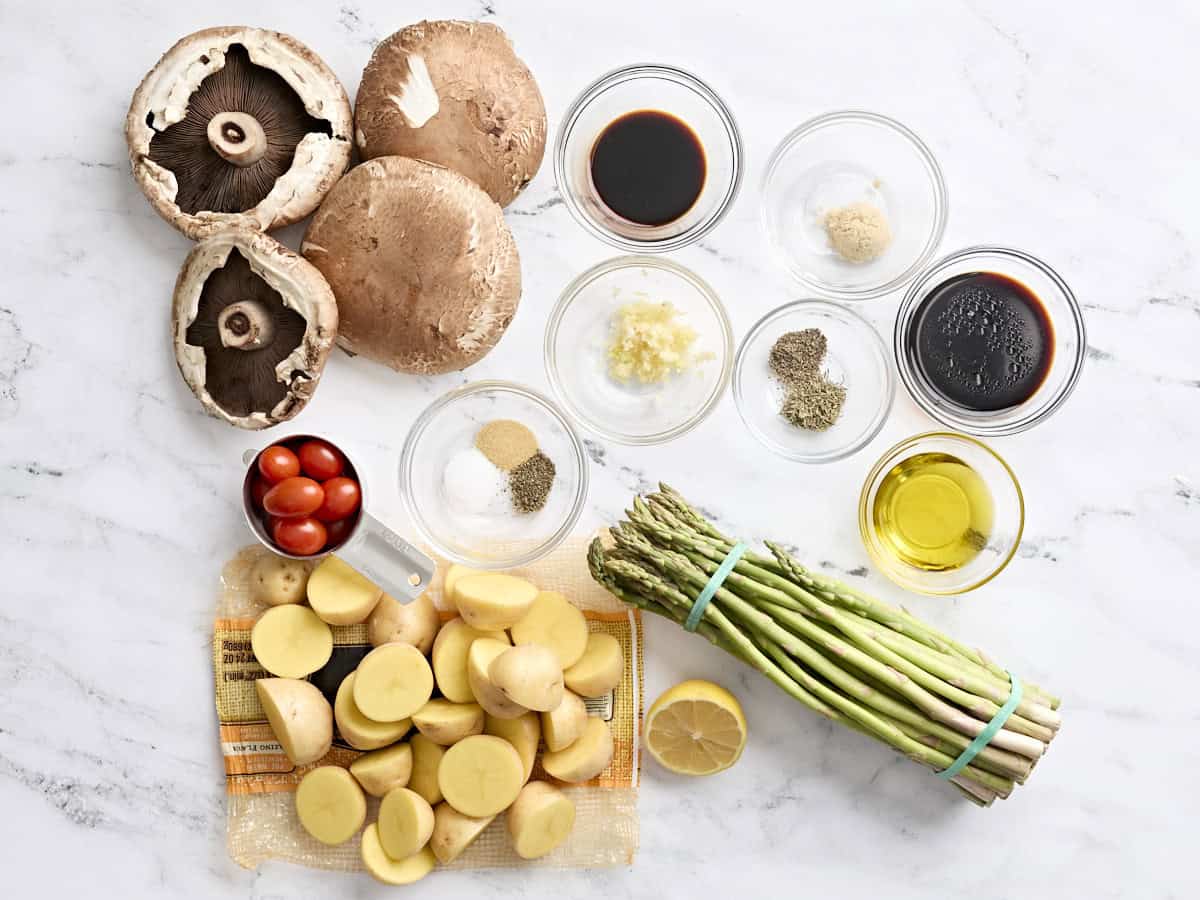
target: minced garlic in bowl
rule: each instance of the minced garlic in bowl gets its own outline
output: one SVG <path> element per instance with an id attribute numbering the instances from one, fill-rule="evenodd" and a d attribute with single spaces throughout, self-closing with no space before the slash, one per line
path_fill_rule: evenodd
<path id="1" fill-rule="evenodd" d="M 697 364 L 715 358 L 711 352 L 697 354 L 692 350 L 697 338 L 697 331 L 681 321 L 679 311 L 672 303 L 637 300 L 620 306 L 613 315 L 611 336 L 607 351 L 609 375 L 620 382 L 636 381 L 645 384 L 657 384 L 674 375 L 684 373 Z"/>

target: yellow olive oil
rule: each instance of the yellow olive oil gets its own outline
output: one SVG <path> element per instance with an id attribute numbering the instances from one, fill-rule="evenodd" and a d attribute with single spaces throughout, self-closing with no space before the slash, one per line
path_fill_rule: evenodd
<path id="1" fill-rule="evenodd" d="M 901 461 L 885 475 L 875 496 L 872 513 L 874 526 L 880 541 L 898 560 L 926 571 L 943 571 L 956 569 L 970 562 L 986 544 L 993 525 L 993 501 L 987 486 L 977 472 L 957 457 L 943 453 L 919 453 Z"/>

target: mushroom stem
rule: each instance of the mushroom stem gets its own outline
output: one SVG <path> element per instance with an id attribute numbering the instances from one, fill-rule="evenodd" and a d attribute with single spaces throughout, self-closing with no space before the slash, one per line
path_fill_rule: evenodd
<path id="1" fill-rule="evenodd" d="M 223 309 L 217 319 L 218 330 L 223 347 L 245 350 L 253 350 L 270 344 L 274 336 L 275 327 L 274 318 L 266 306 L 255 300 L 245 300 L 230 304 Z"/>
<path id="2" fill-rule="evenodd" d="M 259 161 L 267 151 L 267 139 L 263 128 L 255 118 L 245 113 L 237 112 L 222 112 L 212 117 L 207 126 L 207 137 L 213 149 L 228 162 L 240 167 L 247 167 Z"/>

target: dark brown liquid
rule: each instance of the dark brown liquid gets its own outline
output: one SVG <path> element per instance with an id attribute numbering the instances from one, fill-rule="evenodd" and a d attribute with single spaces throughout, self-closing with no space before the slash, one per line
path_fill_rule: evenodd
<path id="1" fill-rule="evenodd" d="M 1042 303 L 1026 285 L 998 273 L 976 272 L 954 276 L 933 289 L 917 309 L 909 340 L 909 351 L 931 386 L 951 401 L 974 411 L 995 411 L 1019 405 L 1029 399 L 1041 385 L 1050 369 L 1054 351 L 1053 329 Z"/>
<path id="2" fill-rule="evenodd" d="M 677 220 L 690 210 L 702 191 L 706 177 L 706 160 L 702 144 L 689 126 L 674 116 L 657 110 L 640 110 L 623 115 L 608 125 L 596 140 L 591 153 L 591 174 L 593 184 L 602 202 L 615 214 L 634 223 L 650 226 L 664 225 Z"/>

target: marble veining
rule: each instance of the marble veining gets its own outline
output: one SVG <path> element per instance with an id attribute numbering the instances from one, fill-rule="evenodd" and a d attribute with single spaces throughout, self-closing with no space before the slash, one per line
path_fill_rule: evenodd
<path id="1" fill-rule="evenodd" d="M 853 458 L 810 469 L 772 457 L 745 432 L 728 395 L 704 424 L 666 447 L 627 448 L 585 434 L 592 486 L 581 530 L 615 520 L 635 492 L 664 479 L 682 490 L 732 534 L 782 540 L 802 559 L 908 607 L 1064 696 L 1065 730 L 1014 799 L 980 812 L 911 763 L 798 707 L 756 674 L 665 622 L 648 622 L 647 699 L 684 676 L 723 681 L 745 702 L 752 740 L 735 770 L 700 782 L 671 777 L 646 762 L 641 793 L 642 846 L 634 867 L 606 871 L 445 873 L 412 890 L 426 896 L 694 897 L 698 883 L 708 895 L 924 898 L 1193 898 L 1200 888 L 1191 836 L 1200 810 L 1200 603 L 1200 263 L 1199 120 L 1185 93 L 1194 80 L 1200 17 L 1186 4 L 1111 5 L 954 0 L 893 4 L 609 0 L 603 4 L 452 0 L 405 6 L 378 1 L 181 4 L 130 2 L 91 9 L 60 0 L 0 4 L 0 92 L 9 125 L 0 135 L 0 785 L 0 860 L 9 897 L 383 897 L 390 892 L 368 880 L 274 864 L 243 872 L 225 855 L 223 783 L 211 697 L 210 620 L 220 563 L 245 542 L 236 489 L 242 451 L 265 441 L 206 417 L 178 376 L 168 339 L 169 296 L 189 243 L 157 217 L 130 178 L 121 126 L 137 81 L 176 38 L 204 26 L 245 23 L 291 32 L 323 55 L 351 93 L 377 40 L 418 17 L 487 19 L 505 28 L 541 83 L 553 136 L 566 105 L 590 79 L 624 62 L 665 61 L 697 71 L 725 97 L 741 126 L 748 161 L 741 194 L 727 219 L 700 243 L 671 256 L 709 281 L 727 305 L 738 338 L 767 310 L 802 295 L 770 257 L 758 224 L 758 182 L 775 142 L 804 119 L 838 108 L 876 109 L 909 124 L 938 155 L 951 193 L 944 252 L 984 242 L 1030 249 L 1060 271 L 1083 303 L 1089 331 L 1086 370 L 1073 398 L 1037 430 L 993 442 L 1019 475 L 1028 502 L 1025 541 L 1003 577 L 955 601 L 904 595 L 873 570 L 857 536 L 856 497 L 869 466 L 890 444 L 933 425 L 900 390 L 884 432 Z M 466 373 L 413 379 L 338 353 L 296 428 L 330 433 L 358 445 L 383 518 L 404 525 L 395 485 L 398 450 L 415 415 L 445 390 L 479 378 L 509 378 L 548 391 L 541 355 L 543 325 L 560 290 L 579 272 L 614 254 L 570 219 L 547 162 L 506 216 L 521 250 L 524 292 L 519 313 L 496 351 Z M 858 307 L 888 337 L 898 294 Z M 294 248 L 302 224 L 280 234 Z"/>

